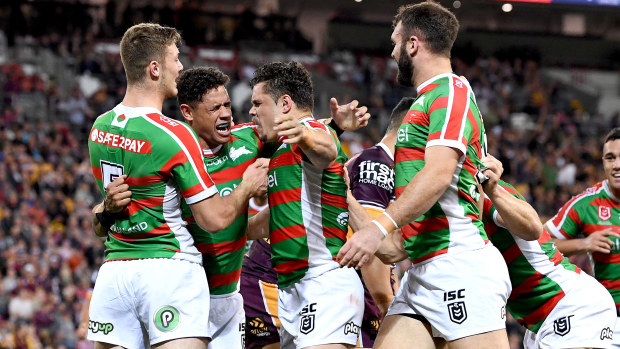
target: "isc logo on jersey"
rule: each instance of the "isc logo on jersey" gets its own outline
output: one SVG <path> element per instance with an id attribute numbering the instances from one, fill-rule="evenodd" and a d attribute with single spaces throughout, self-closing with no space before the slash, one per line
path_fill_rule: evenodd
<path id="1" fill-rule="evenodd" d="M 383 163 L 375 162 L 370 160 L 366 160 L 359 164 L 359 178 L 358 182 L 362 183 L 375 185 L 380 187 L 391 192 L 394 188 L 394 170 L 387 165 Z"/>

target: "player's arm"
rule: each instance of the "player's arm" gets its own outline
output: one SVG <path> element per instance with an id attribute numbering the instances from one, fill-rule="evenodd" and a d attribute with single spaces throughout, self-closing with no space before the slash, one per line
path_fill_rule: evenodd
<path id="1" fill-rule="evenodd" d="M 331 118 L 325 120 L 324 123 L 330 126 L 336 131 L 339 136 L 344 131 L 354 131 L 366 126 L 370 117 L 367 106 L 359 106 L 359 102 L 356 100 L 344 105 L 339 105 L 336 98 L 332 97 L 330 100 Z"/>
<path id="2" fill-rule="evenodd" d="M 269 237 L 269 217 L 270 211 L 269 206 L 252 217 L 248 219 L 247 238 L 249 240 L 255 240 Z"/>
<path id="3" fill-rule="evenodd" d="M 109 184 L 106 189 L 106 196 L 103 201 L 94 207 L 92 211 L 93 215 L 92 220 L 93 227 L 96 235 L 100 237 L 106 237 L 110 226 L 114 224 L 116 214 L 120 212 L 130 203 L 132 194 L 128 186 L 125 182 L 127 175 L 122 175 Z"/>
<path id="4" fill-rule="evenodd" d="M 555 244 L 559 251 L 568 256 L 579 254 L 595 252 L 602 253 L 610 253 L 613 246 L 613 243 L 609 236 L 613 236 L 617 237 L 620 236 L 617 232 L 615 232 L 613 227 L 609 227 L 592 233 L 584 238 L 576 238 L 568 240 L 559 238 L 554 234 L 552 229 L 548 226 L 547 227 L 552 237 Z"/>
<path id="5" fill-rule="evenodd" d="M 375 253 L 384 237 L 392 230 L 408 223 L 428 211 L 438 200 L 452 182 L 452 177 L 457 167 L 459 158 L 462 154 L 458 149 L 445 146 L 431 146 L 425 150 L 425 165 L 409 183 L 395 203 L 387 208 L 386 213 L 382 215 L 359 231 L 341 249 L 338 256 L 341 265 L 352 266 L 361 266 Z"/>
<path id="6" fill-rule="evenodd" d="M 330 132 L 325 125 L 321 124 L 319 127 L 318 122 L 313 120 L 317 127 L 312 127 L 313 123 L 301 123 L 290 114 L 286 114 L 278 117 L 275 121 L 278 132 L 278 137 L 286 137 L 282 142 L 288 144 L 297 144 L 312 163 L 319 168 L 324 169 L 330 166 L 337 157 L 337 146 L 335 141 Z"/>
<path id="7" fill-rule="evenodd" d="M 484 192 L 490 199 L 497 211 L 496 222 L 500 225 L 507 228 L 512 233 L 525 240 L 537 240 L 542 233 L 542 224 L 535 210 L 525 201 L 514 196 L 505 189 L 499 183 L 499 179 L 503 171 L 502 163 L 493 156 L 489 155 L 482 159 L 483 164 L 489 169 L 483 173 L 490 178 L 483 184 Z"/>
<path id="8" fill-rule="evenodd" d="M 218 194 L 212 195 L 205 199 L 189 205 L 192 211 L 193 217 L 202 229 L 212 233 L 217 232 L 231 225 L 238 216 L 247 210 L 247 206 L 251 197 L 265 195 L 267 188 L 267 177 L 268 163 L 263 159 L 259 159 L 247 168 L 243 175 L 241 183 L 233 190 L 231 194 L 223 197 Z"/>

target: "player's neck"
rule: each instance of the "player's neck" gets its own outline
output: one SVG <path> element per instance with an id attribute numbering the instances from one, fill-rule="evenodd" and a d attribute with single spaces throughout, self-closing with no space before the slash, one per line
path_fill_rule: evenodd
<path id="1" fill-rule="evenodd" d="M 397 132 L 392 132 L 385 135 L 380 142 L 386 145 L 393 155 L 394 155 L 395 151 L 396 133 Z"/>
<path id="2" fill-rule="evenodd" d="M 435 76 L 442 74 L 448 73 L 452 73 L 452 69 L 451 65 L 450 58 L 442 56 L 431 56 L 420 64 L 416 64 L 422 68 L 418 69 L 414 69 L 413 84 L 416 89 L 422 84 Z"/>
<path id="3" fill-rule="evenodd" d="M 161 112 L 163 104 L 165 97 L 155 89 L 138 85 L 128 85 L 126 93 L 123 99 L 122 104 L 129 107 L 152 107 L 157 109 Z"/>

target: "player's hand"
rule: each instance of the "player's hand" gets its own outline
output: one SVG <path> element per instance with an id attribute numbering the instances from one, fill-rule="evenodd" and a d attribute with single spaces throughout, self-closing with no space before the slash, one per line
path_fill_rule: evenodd
<path id="1" fill-rule="evenodd" d="M 616 233 L 612 227 L 611 227 L 590 233 L 584 240 L 584 248 L 586 252 L 610 253 L 613 246 L 613 241 L 608 237 L 611 236 L 618 237 L 620 234 Z"/>
<path id="2" fill-rule="evenodd" d="M 248 197 L 261 196 L 265 195 L 267 192 L 268 183 L 267 178 L 267 173 L 269 166 L 269 160 L 265 158 L 258 158 L 255 162 L 246 169 L 243 175 L 241 184 L 239 185 L 244 185 L 248 189 L 249 195 Z"/>
<path id="3" fill-rule="evenodd" d="M 344 131 L 353 131 L 366 126 L 370 117 L 367 106 L 359 106 L 359 102 L 356 100 L 344 105 L 339 105 L 336 98 L 332 97 L 330 100 L 330 107 L 333 121 Z"/>
<path id="4" fill-rule="evenodd" d="M 339 251 L 337 257 L 337 261 L 340 263 L 341 267 L 347 266 L 348 267 L 360 268 L 365 265 L 378 249 L 384 236 L 374 223 L 369 223 L 363 228 L 357 231 L 352 236 Z"/>
<path id="5" fill-rule="evenodd" d="M 131 201 L 131 197 L 132 193 L 129 189 L 129 185 L 126 184 L 125 181 L 127 179 L 127 175 L 122 175 L 109 184 L 106 189 L 106 196 L 104 201 L 105 209 L 112 213 L 117 213 L 123 210 Z"/>
<path id="6" fill-rule="evenodd" d="M 303 139 L 304 133 L 306 127 L 300 123 L 298 119 L 294 118 L 289 114 L 285 114 L 277 117 L 274 121 L 276 126 L 274 127 L 277 132 L 278 137 L 287 137 L 283 141 L 283 143 L 288 144 L 297 144 Z"/>
<path id="7" fill-rule="evenodd" d="M 490 196 L 491 196 L 496 188 L 500 178 L 503 172 L 503 166 L 501 162 L 497 159 L 491 155 L 488 155 L 481 159 L 484 166 L 488 168 L 487 170 L 483 171 L 483 174 L 490 178 L 482 185 L 485 192 Z"/>
<path id="8" fill-rule="evenodd" d="M 348 189 L 350 189 L 350 180 L 348 172 L 347 166 L 343 166 L 343 177 L 345 181 L 345 183 Z"/>

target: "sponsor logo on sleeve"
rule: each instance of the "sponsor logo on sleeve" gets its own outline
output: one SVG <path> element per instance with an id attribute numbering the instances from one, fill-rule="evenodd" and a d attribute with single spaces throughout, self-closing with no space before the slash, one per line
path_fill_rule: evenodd
<path id="1" fill-rule="evenodd" d="M 129 138 L 116 134 L 99 130 L 92 128 L 90 135 L 90 140 L 93 142 L 114 148 L 122 149 L 130 152 L 144 154 L 151 154 L 151 145 L 150 141 Z"/>

